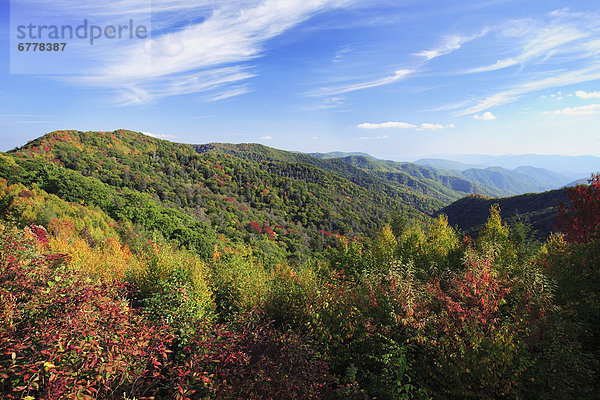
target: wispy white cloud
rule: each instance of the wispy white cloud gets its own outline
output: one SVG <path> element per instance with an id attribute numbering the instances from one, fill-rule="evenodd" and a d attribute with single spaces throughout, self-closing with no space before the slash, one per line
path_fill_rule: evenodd
<path id="1" fill-rule="evenodd" d="M 585 99 L 589 99 L 600 98 L 600 91 L 594 92 L 589 92 L 578 90 L 580 91 L 576 91 L 575 95 L 580 98 Z"/>
<path id="2" fill-rule="evenodd" d="M 600 39 L 600 13 L 574 13 L 564 9 L 549 14 L 544 18 L 512 20 L 490 29 L 497 41 L 494 45 L 500 55 L 499 59 L 494 63 L 465 70 L 460 73 L 490 73 L 507 67 L 519 65 L 521 69 L 510 79 L 519 83 L 499 87 L 494 92 L 452 105 L 442 107 L 447 110 L 457 110 L 452 115 L 457 116 L 473 115 L 501 105 L 513 102 L 530 93 L 600 79 Z M 548 96 L 562 101 L 564 96 L 560 93 Z"/>
<path id="3" fill-rule="evenodd" d="M 590 44 L 586 41 L 594 37 L 599 25 L 592 21 L 586 21 L 587 27 L 572 22 L 572 19 L 559 18 L 553 15 L 550 20 L 521 19 L 509 21 L 496 28 L 495 32 L 501 42 L 515 42 L 513 55 L 502 58 L 491 64 L 470 69 L 466 72 L 472 73 L 493 71 L 510 67 L 535 60 L 545 61 L 553 57 L 557 58 L 564 57 L 582 58 L 585 53 L 584 48 Z M 591 28 L 591 33 L 587 28 Z"/>
<path id="4" fill-rule="evenodd" d="M 383 123 L 362 123 L 356 126 L 359 128 L 368 129 L 394 128 L 402 128 L 400 129 L 416 128 L 416 125 L 404 122 L 387 122 Z"/>
<path id="5" fill-rule="evenodd" d="M 242 94 L 248 91 L 230 87 L 255 76 L 247 63 L 263 55 L 266 41 L 279 35 L 318 13 L 350 5 L 357 0 L 273 0 L 207 1 L 189 2 L 181 0 L 146 1 L 140 0 L 125 0 L 111 3 L 106 11 L 108 15 L 135 15 L 151 9 L 153 17 L 153 38 L 146 42 L 131 43 L 118 49 L 108 47 L 96 49 L 99 62 L 96 69 L 80 77 L 69 78 L 72 82 L 112 89 L 119 93 L 119 104 L 134 104 L 145 103 L 161 97 L 211 91 L 220 91 L 211 98 L 217 100 Z M 90 9 L 83 4 L 78 12 L 85 16 Z M 60 0 L 59 4 L 72 4 L 72 1 Z M 138 62 L 149 57 L 152 63 Z M 187 21 L 198 21 L 187 25 Z M 155 21 L 161 25 L 155 27 Z"/>
<path id="6" fill-rule="evenodd" d="M 387 129 L 391 128 L 404 129 L 413 129 L 421 131 L 426 130 L 432 130 L 449 129 L 454 128 L 454 124 L 447 124 L 447 125 L 428 123 L 423 123 L 419 125 L 412 124 L 404 122 L 387 122 L 383 123 L 362 123 L 357 125 L 358 128 L 367 129 Z"/>
<path id="7" fill-rule="evenodd" d="M 431 49 L 422 51 L 414 54 L 423 57 L 427 60 L 431 60 L 438 57 L 449 54 L 459 49 L 466 43 L 479 38 L 485 35 L 489 32 L 489 28 L 485 28 L 482 32 L 476 35 L 471 36 L 457 35 L 451 35 L 443 37 L 439 46 L 435 47 Z"/>
<path id="8" fill-rule="evenodd" d="M 486 120 L 484 121 L 496 120 L 496 118 L 492 113 L 488 111 L 480 115 L 478 114 L 474 115 L 473 118 L 479 120 Z"/>
<path id="9" fill-rule="evenodd" d="M 265 140 L 271 140 L 274 138 L 270 136 L 263 136 L 261 137 L 260 138 L 260 139 Z"/>
<path id="10" fill-rule="evenodd" d="M 352 48 L 346 47 L 336 52 L 336 53 L 333 59 L 332 58 L 332 62 L 337 63 L 338 63 L 342 62 L 346 54 L 348 54 L 352 52 L 354 50 L 350 49 Z"/>
<path id="11" fill-rule="evenodd" d="M 177 136 L 169 134 L 157 134 L 149 132 L 140 132 L 143 134 L 154 138 L 165 139 L 172 139 L 177 137 Z"/>
<path id="12" fill-rule="evenodd" d="M 355 82 L 335 87 L 328 87 L 322 88 L 312 95 L 323 96 L 336 95 L 361 90 L 376 87 L 387 85 L 398 81 L 405 78 L 414 71 L 406 69 L 402 69 L 394 71 L 394 74 L 378 79 L 361 82 Z"/>
<path id="13" fill-rule="evenodd" d="M 124 105 L 146 103 L 159 98 L 178 95 L 182 95 L 200 92 L 205 92 L 222 90 L 229 85 L 237 83 L 255 76 L 245 68 L 240 66 L 211 69 L 195 73 L 170 75 L 138 83 L 123 84 L 121 88 L 116 88 L 118 95 L 117 102 Z M 231 94 L 233 95 L 242 94 L 242 90 Z M 84 82 L 89 81 L 89 77 L 82 78 Z M 72 80 L 80 80 L 77 78 L 72 78 Z"/>
<path id="14" fill-rule="evenodd" d="M 345 100 L 344 96 L 332 96 L 334 97 L 329 97 L 322 100 L 318 104 L 302 107 L 302 110 L 307 111 L 316 111 L 327 110 L 337 108 L 343 105 Z"/>
<path id="15" fill-rule="evenodd" d="M 208 102 L 213 102 L 227 99 L 244 94 L 249 93 L 250 91 L 247 87 L 246 85 L 243 85 L 226 90 L 211 97 L 206 100 Z"/>
<path id="16" fill-rule="evenodd" d="M 557 74 L 547 78 L 534 80 L 516 85 L 510 88 L 471 102 L 472 105 L 464 108 L 465 102 L 455 105 L 455 109 L 462 109 L 453 113 L 454 116 L 462 116 L 475 114 L 491 108 L 512 102 L 524 95 L 533 92 L 537 92 L 545 89 L 561 87 L 574 84 L 600 79 L 600 65 L 590 67 Z M 446 108 L 451 109 L 451 105 Z"/>
<path id="17" fill-rule="evenodd" d="M 600 104 L 591 104 L 583 106 L 575 107 L 570 107 L 557 110 L 550 112 L 546 113 L 551 113 L 555 115 L 561 115 L 574 116 L 589 115 L 600 114 Z"/>
<path id="18" fill-rule="evenodd" d="M 388 135 L 378 135 L 380 136 L 366 137 L 368 136 L 358 137 L 354 138 L 354 140 L 373 140 L 384 139 L 388 139 Z"/>

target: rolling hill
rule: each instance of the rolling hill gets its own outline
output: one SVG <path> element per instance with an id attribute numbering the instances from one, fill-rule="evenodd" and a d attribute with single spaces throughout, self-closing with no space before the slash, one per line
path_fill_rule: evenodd
<path id="1" fill-rule="evenodd" d="M 307 154 L 290 152 L 275 149 L 259 144 L 234 144 L 212 143 L 205 145 L 195 145 L 196 150 L 201 153 L 210 152 L 230 154 L 242 158 L 253 161 L 277 160 L 283 162 L 291 162 L 309 164 L 324 170 L 338 174 L 361 186 L 371 190 L 385 191 L 391 195 L 395 193 L 401 193 L 405 201 L 410 200 L 411 194 L 436 199 L 438 204 L 447 204 L 468 194 L 480 193 L 486 195 L 499 195 L 500 193 L 489 190 L 483 186 L 474 184 L 463 178 L 445 174 L 432 168 L 418 166 L 414 164 L 379 160 L 369 156 L 354 155 L 338 158 L 317 158 Z"/>
<path id="2" fill-rule="evenodd" d="M 469 234 L 476 234 L 477 228 L 485 223 L 489 215 L 490 207 L 494 204 L 499 204 L 502 220 L 509 220 L 514 217 L 518 217 L 525 222 L 529 223 L 539 238 L 546 238 L 554 229 L 553 225 L 557 212 L 557 206 L 559 202 L 567 200 L 562 190 L 554 190 L 540 193 L 527 194 L 503 198 L 488 198 L 481 196 L 468 196 L 453 203 L 443 208 L 439 212 L 447 215 L 449 224 L 457 227 Z"/>
<path id="3" fill-rule="evenodd" d="M 50 133 L 6 154 L 0 173 L 6 176 L 18 170 L 19 179 L 46 184 L 45 189 L 52 192 L 60 189 L 48 186 L 48 168 L 71 171 L 75 180 L 87 179 L 90 185 L 105 185 L 114 204 L 125 189 L 135 193 L 145 193 L 152 204 L 169 213 L 178 213 L 180 220 L 201 221 L 213 231 L 238 240 L 249 240 L 246 226 L 257 223 L 270 232 L 277 226 L 282 246 L 298 250 L 297 241 L 307 248 L 314 247 L 320 232 L 338 232 L 347 236 L 376 231 L 394 212 L 401 211 L 422 219 L 444 212 L 448 215 L 450 223 L 468 231 L 484 222 L 491 204 L 499 203 L 506 218 L 518 214 L 528 219 L 544 234 L 550 232 L 553 206 L 561 197 L 561 191 L 490 199 L 485 197 L 544 190 L 564 176 L 549 171 L 531 167 L 520 167 L 513 171 L 498 168 L 446 170 L 410 163 L 381 160 L 362 154 L 330 153 L 314 156 L 307 154 L 280 150 L 257 144 L 236 144 L 216 143 L 193 145 L 175 143 L 146 136 L 132 131 L 120 130 L 112 132 L 59 131 Z"/>
<path id="4" fill-rule="evenodd" d="M 118 221 L 123 216 L 150 229 L 157 229 L 167 238 L 179 240 L 183 237 L 196 237 L 191 231 L 206 232 L 207 239 L 219 233 L 232 240 L 256 241 L 266 234 L 276 240 L 263 245 L 270 246 L 274 243 L 281 249 L 291 254 L 303 254 L 322 245 L 322 234 L 338 233 L 350 236 L 377 231 L 388 220 L 393 212 L 402 211 L 419 219 L 425 219 L 449 202 L 423 194 L 416 190 L 389 183 L 339 160 L 322 160 L 302 154 L 286 152 L 257 145 L 191 145 L 174 143 L 125 130 L 111 132 L 55 131 L 0 156 L 0 176 L 12 183 L 37 184 L 46 191 L 69 200 L 98 206 Z M 207 255 L 207 244 L 199 237 L 188 246 L 203 246 Z"/>
<path id="5" fill-rule="evenodd" d="M 405 172 L 414 178 L 429 178 L 436 182 L 429 181 L 428 184 L 435 188 L 436 183 L 456 191 L 468 194 L 479 194 L 499 197 L 558 189 L 568 185 L 573 181 L 572 174 L 563 174 L 546 169 L 529 166 L 520 166 L 512 170 L 496 166 L 487 166 L 461 163 L 457 161 L 438 159 L 420 159 L 413 163 L 409 163 L 375 159 L 370 156 L 361 158 L 354 156 L 346 156 L 340 158 L 362 168 L 379 172 Z M 388 178 L 393 181 L 398 177 L 387 175 L 382 178 Z"/>

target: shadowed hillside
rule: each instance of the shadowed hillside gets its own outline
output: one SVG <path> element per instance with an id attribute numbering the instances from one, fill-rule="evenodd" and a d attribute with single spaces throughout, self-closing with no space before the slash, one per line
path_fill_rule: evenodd
<path id="1" fill-rule="evenodd" d="M 488 198 L 481 196 L 469 196 L 459 200 L 443 208 L 439 213 L 447 214 L 449 224 L 469 233 L 473 233 L 475 229 L 484 224 L 489 214 L 490 207 L 494 204 L 499 204 L 501 211 L 501 217 L 506 220 L 518 216 L 526 222 L 530 223 L 539 236 L 545 238 L 554 230 L 553 223 L 558 213 L 557 206 L 560 201 L 567 201 L 562 190 L 554 190 L 549 192 L 528 194 L 504 198 Z"/>

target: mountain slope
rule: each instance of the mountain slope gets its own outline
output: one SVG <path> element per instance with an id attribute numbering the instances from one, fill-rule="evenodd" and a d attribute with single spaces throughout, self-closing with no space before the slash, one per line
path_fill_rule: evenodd
<path id="1" fill-rule="evenodd" d="M 379 178 L 369 172 L 356 167 L 339 158 L 333 158 L 324 160 L 302 153 L 295 153 L 271 148 L 258 144 L 236 144 L 213 143 L 204 145 L 193 145 L 200 154 L 212 153 L 232 155 L 247 160 L 259 162 L 276 162 L 298 164 L 307 164 L 318 168 L 324 171 L 338 175 L 363 188 L 378 193 L 383 193 L 387 196 L 414 207 L 425 213 L 431 213 L 453 200 L 446 198 L 439 198 L 407 186 L 397 185 Z M 458 194 L 454 199 L 460 197 Z"/>
<path id="2" fill-rule="evenodd" d="M 394 211 L 402 210 L 418 218 L 425 218 L 443 205 L 440 201 L 385 183 L 358 169 L 353 176 L 347 164 L 338 160 L 324 161 L 310 156 L 261 147 L 260 151 L 236 152 L 243 158 L 222 152 L 206 151 L 198 153 L 194 146 L 169 142 L 129 131 L 121 130 L 113 132 L 58 131 L 43 136 L 7 154 L 0 169 L 0 177 L 43 183 L 45 190 L 67 196 L 73 191 L 72 201 L 80 201 L 75 184 L 68 190 L 46 185 L 48 171 L 89 186 L 106 193 L 102 207 L 117 210 L 123 192 L 133 199 L 140 198 L 152 209 L 189 216 L 194 220 L 208 224 L 212 230 L 234 240 L 257 240 L 266 234 L 287 251 L 294 252 L 320 245 L 322 231 L 353 235 L 378 230 Z M 136 219 L 142 222 L 149 217 L 144 214 Z M 317 162 L 325 163 L 326 169 L 319 168 Z M 172 228 L 167 236 L 175 235 L 176 228 Z M 308 158 L 312 163 L 300 162 Z M 351 176 L 356 183 L 344 176 Z M 52 180 L 60 186 L 60 180 Z"/>
<path id="3" fill-rule="evenodd" d="M 370 190 L 382 191 L 391 196 L 399 196 L 406 202 L 414 204 L 414 196 L 427 199 L 433 209 L 438 209 L 447 204 L 468 194 L 477 193 L 488 195 L 498 195 L 499 193 L 487 189 L 480 185 L 473 184 L 463 178 L 439 173 L 434 168 L 422 167 L 413 164 L 379 160 L 369 156 L 355 155 L 339 158 L 319 159 L 303 153 L 295 153 L 279 150 L 256 144 L 234 144 L 213 143 L 195 146 L 199 153 L 209 152 L 224 153 L 255 161 L 274 160 L 289 162 L 305 163 L 340 175 L 353 182 Z M 421 211 L 428 212 L 429 208 Z"/>
<path id="4" fill-rule="evenodd" d="M 489 216 L 489 209 L 494 204 L 500 205 L 502 220 L 507 220 L 517 215 L 530 224 L 540 237 L 547 237 L 553 230 L 553 223 L 557 213 L 556 207 L 560 201 L 567 201 L 563 190 L 554 190 L 541 193 L 527 194 L 503 198 L 488 198 L 480 196 L 469 196 L 459 200 L 441 209 L 439 213 L 447 214 L 449 225 L 458 227 L 466 233 L 475 233 L 476 228 L 484 224 Z"/>
<path id="5" fill-rule="evenodd" d="M 340 159 L 363 170 L 371 172 L 378 177 L 396 184 L 405 185 L 420 191 L 424 194 L 439 198 L 448 201 L 453 201 L 467 194 L 480 194 L 490 196 L 506 196 L 557 189 L 562 187 L 572 181 L 571 177 L 547 169 L 524 166 L 511 170 L 500 167 L 485 167 L 448 160 L 438 159 L 424 159 L 411 163 L 386 160 L 379 160 L 370 156 L 350 155 L 345 157 L 341 152 Z M 425 185 L 429 189 L 422 189 Z"/>
<path id="6" fill-rule="evenodd" d="M 515 172 L 520 173 L 533 178 L 539 183 L 549 188 L 559 188 L 564 186 L 573 180 L 569 177 L 564 175 L 547 169 L 528 166 L 522 166 L 514 169 Z"/>
<path id="7" fill-rule="evenodd" d="M 492 166 L 486 167 L 479 165 L 467 164 L 456 161 L 440 159 L 422 159 L 415 162 L 416 164 L 430 166 L 439 169 L 446 170 L 445 172 L 451 174 L 453 169 L 455 174 L 476 183 L 483 185 L 491 191 L 501 195 L 511 195 L 543 191 L 561 188 L 573 180 L 571 176 L 562 174 L 548 169 L 529 166 L 519 166 L 511 170 L 497 166 Z"/>
<path id="8" fill-rule="evenodd" d="M 497 195 L 498 193 L 481 185 L 475 184 L 464 178 L 440 171 L 430 167 L 425 167 L 410 163 L 403 163 L 385 160 L 377 160 L 360 156 L 351 156 L 342 158 L 342 161 L 361 169 L 372 173 L 380 178 L 393 183 L 407 186 L 420 191 L 425 194 L 442 199 L 446 201 L 453 201 L 467 194 Z"/>

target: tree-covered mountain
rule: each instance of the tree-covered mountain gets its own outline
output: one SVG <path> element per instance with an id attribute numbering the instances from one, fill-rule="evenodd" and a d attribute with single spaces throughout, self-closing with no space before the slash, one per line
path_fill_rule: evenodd
<path id="1" fill-rule="evenodd" d="M 394 211 L 422 217 L 440 212 L 448 213 L 451 222 L 467 230 L 483 223 L 490 201 L 474 208 L 481 212 L 465 212 L 464 219 L 457 216 L 465 203 L 482 197 L 469 197 L 461 200 L 465 195 L 496 196 L 531 191 L 542 191 L 560 176 L 549 171 L 526 167 L 511 171 L 495 168 L 446 171 L 410 163 L 379 160 L 369 156 L 337 154 L 319 158 L 307 154 L 280 150 L 257 144 L 232 144 L 214 143 L 203 145 L 178 144 L 129 131 L 121 130 L 113 132 L 58 131 L 50 133 L 8 153 L 16 168 L 31 176 L 48 174 L 48 165 L 73 171 L 85 178 L 100 181 L 117 196 L 123 196 L 123 190 L 148 194 L 152 204 L 159 206 L 208 226 L 217 233 L 247 241 L 257 229 L 250 226 L 258 223 L 261 233 L 273 232 L 285 248 L 299 251 L 298 242 L 304 249 L 319 246 L 319 232 L 334 232 L 351 235 L 375 231 Z M 536 210 L 514 208 L 510 202 L 510 210 L 517 209 L 522 214 L 530 214 Z M 548 222 L 539 226 L 543 232 L 548 232 Z M 509 200 L 499 199 L 499 203 L 504 204 Z"/>
<path id="2" fill-rule="evenodd" d="M 289 254 L 305 254 L 307 250 L 322 247 L 323 232 L 353 235 L 376 231 L 388 219 L 391 213 L 401 211 L 419 218 L 426 218 L 444 205 L 443 201 L 412 190 L 387 183 L 338 160 L 324 161 L 303 154 L 286 152 L 256 145 L 246 146 L 248 150 L 230 144 L 236 151 L 206 151 L 207 146 L 194 146 L 169 142 L 129 131 L 122 130 L 113 132 L 58 131 L 50 133 L 2 156 L 1 172 L 9 182 L 36 183 L 51 193 L 62 193 L 71 201 L 83 200 L 117 212 L 141 197 L 146 206 L 146 211 L 129 210 L 153 215 L 138 215 L 134 220 L 158 228 L 169 238 L 177 237 L 181 229 L 187 230 L 198 224 L 207 225 L 202 229 L 222 234 L 231 239 L 249 241 L 274 239 L 263 244 L 267 247 L 274 243 Z M 175 218 L 172 224 L 157 223 L 156 212 Z M 94 188 L 82 192 L 83 187 Z"/>
<path id="3" fill-rule="evenodd" d="M 471 180 L 495 189 L 504 195 L 512 195 L 530 192 L 537 192 L 547 190 L 548 187 L 537 182 L 531 177 L 522 173 L 513 171 L 509 171 L 499 167 L 490 167 L 483 169 L 468 169 L 460 173 L 461 176 L 464 176 Z"/>
<path id="4" fill-rule="evenodd" d="M 441 185 L 459 192 L 469 194 L 479 194 L 498 197 L 551 190 L 566 186 L 573 180 L 571 174 L 562 174 L 546 169 L 527 166 L 523 166 L 510 170 L 498 166 L 487 167 L 440 159 L 422 159 L 412 163 L 406 163 L 384 160 L 378 160 L 368 156 L 371 161 L 362 160 L 355 157 L 341 157 L 356 164 L 362 165 L 367 169 L 378 171 L 380 176 L 382 171 L 388 172 L 404 171 L 414 178 L 425 177 L 430 179 L 428 183 L 431 188 Z M 391 175 L 382 176 L 394 180 L 397 176 Z"/>
<path id="5" fill-rule="evenodd" d="M 503 198 L 490 198 L 475 195 L 465 197 L 441 209 L 438 213 L 447 215 L 449 224 L 460 229 L 465 232 L 472 233 L 485 223 L 492 205 L 498 204 L 501 211 L 500 215 L 503 219 L 508 220 L 517 218 L 530 225 L 538 237 L 546 239 L 551 232 L 556 230 L 554 224 L 555 219 L 558 214 L 558 204 L 567 200 L 562 189 L 539 193 L 532 193 Z"/>
<path id="6" fill-rule="evenodd" d="M 498 194 L 480 185 L 473 184 L 465 179 L 441 173 L 432 168 L 422 167 L 412 164 L 378 160 L 370 156 L 352 155 L 344 157 L 318 158 L 302 153 L 289 152 L 275 149 L 259 144 L 233 144 L 213 143 L 195 146 L 200 153 L 209 152 L 224 153 L 255 161 L 275 160 L 285 162 L 291 162 L 309 164 L 326 171 L 333 172 L 367 189 L 385 193 L 394 197 L 399 196 L 404 202 L 413 203 L 413 196 L 429 198 L 440 200 L 430 204 L 435 207 L 440 204 L 446 204 L 468 194 L 477 193 L 489 195 Z"/>
<path id="7" fill-rule="evenodd" d="M 473 182 L 463 177 L 458 176 L 433 168 L 420 166 L 412 163 L 404 163 L 386 160 L 377 160 L 370 158 L 359 156 L 348 156 L 340 159 L 343 161 L 358 168 L 371 173 L 383 180 L 402 186 L 407 186 L 438 198 L 451 201 L 468 194 L 497 195 L 501 195 L 501 192 Z"/>

